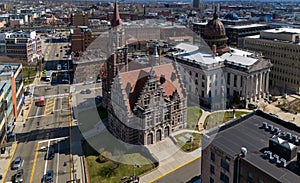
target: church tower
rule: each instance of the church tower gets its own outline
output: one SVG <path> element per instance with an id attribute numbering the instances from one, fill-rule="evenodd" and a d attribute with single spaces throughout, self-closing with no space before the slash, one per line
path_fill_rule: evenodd
<path id="1" fill-rule="evenodd" d="M 127 48 L 125 44 L 125 37 L 124 30 L 122 26 L 122 21 L 119 14 L 118 6 L 117 2 L 115 2 L 113 18 L 111 21 L 111 25 L 112 27 L 109 32 L 108 47 L 106 67 L 106 71 L 105 78 L 103 81 L 102 85 L 103 91 L 103 101 L 106 107 L 110 108 L 109 107 L 111 91 L 111 86 L 114 79 L 118 74 L 120 72 L 122 72 L 127 71 L 128 61 L 128 57 Z"/>

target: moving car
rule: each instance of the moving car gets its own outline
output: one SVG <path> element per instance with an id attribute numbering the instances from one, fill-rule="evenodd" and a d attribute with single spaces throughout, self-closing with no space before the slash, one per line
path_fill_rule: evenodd
<path id="1" fill-rule="evenodd" d="M 15 175 L 14 180 L 15 183 L 23 183 L 23 169 L 20 169 L 20 171 L 19 169 Z"/>
<path id="2" fill-rule="evenodd" d="M 49 170 L 46 172 L 45 179 L 47 183 L 52 183 L 53 181 L 53 170 Z"/>
<path id="3" fill-rule="evenodd" d="M 45 161 L 46 159 L 50 160 L 54 158 L 54 155 L 55 151 L 53 147 L 50 147 L 45 155 Z"/>
<path id="4" fill-rule="evenodd" d="M 22 158 L 21 157 L 17 157 L 14 161 L 12 167 L 12 169 L 19 169 L 21 166 L 22 162 Z"/>

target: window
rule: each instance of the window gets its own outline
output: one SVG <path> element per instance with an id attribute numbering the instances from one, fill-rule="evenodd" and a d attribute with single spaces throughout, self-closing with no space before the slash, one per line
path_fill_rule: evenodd
<path id="1" fill-rule="evenodd" d="M 243 77 L 241 75 L 240 82 L 240 87 L 243 87 Z"/>
<path id="2" fill-rule="evenodd" d="M 237 85 L 237 75 L 234 75 L 234 87 L 238 86 Z"/>
<path id="3" fill-rule="evenodd" d="M 253 173 L 252 172 L 248 172 L 247 181 L 248 183 L 252 183 L 253 181 Z"/>
<path id="4" fill-rule="evenodd" d="M 213 165 L 210 165 L 210 172 L 211 174 L 215 174 L 215 169 Z"/>
<path id="5" fill-rule="evenodd" d="M 204 91 L 202 89 L 201 93 L 201 97 L 204 97 Z"/>
<path id="6" fill-rule="evenodd" d="M 150 96 L 148 95 L 147 94 L 144 98 L 144 104 L 145 106 L 149 105 L 150 101 Z"/>
<path id="7" fill-rule="evenodd" d="M 215 155 L 212 151 L 211 153 L 211 160 L 214 161 L 215 161 Z"/>
<path id="8" fill-rule="evenodd" d="M 202 80 L 205 80 L 205 75 L 202 75 Z"/>
<path id="9" fill-rule="evenodd" d="M 229 177 L 222 172 L 220 174 L 220 180 L 225 183 L 229 183 Z"/>
<path id="10" fill-rule="evenodd" d="M 151 91 L 155 89 L 155 83 L 153 82 L 149 84 L 149 90 Z"/>
<path id="11" fill-rule="evenodd" d="M 258 183 L 264 183 L 263 180 L 259 179 L 258 178 Z"/>
<path id="12" fill-rule="evenodd" d="M 227 76 L 227 84 L 230 85 L 230 73 L 228 73 Z"/>
<path id="13" fill-rule="evenodd" d="M 204 82 L 202 82 L 202 87 L 206 87 L 204 85 Z"/>
<path id="14" fill-rule="evenodd" d="M 195 77 L 198 78 L 198 73 L 197 74 L 196 72 Z"/>
<path id="15" fill-rule="evenodd" d="M 198 80 L 196 78 L 195 83 L 197 86 L 198 84 Z"/>
<path id="16" fill-rule="evenodd" d="M 225 160 L 221 159 L 221 167 L 228 171 L 229 171 L 229 163 Z"/>
<path id="17" fill-rule="evenodd" d="M 210 179 L 210 183 L 214 183 L 214 180 L 211 176 Z"/>

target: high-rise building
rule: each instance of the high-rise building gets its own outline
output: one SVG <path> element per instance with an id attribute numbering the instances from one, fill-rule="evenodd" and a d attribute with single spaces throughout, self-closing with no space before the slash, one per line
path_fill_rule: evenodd
<path id="1" fill-rule="evenodd" d="M 300 29 L 290 28 L 277 28 L 279 29 L 274 29 L 262 31 L 260 35 L 254 36 L 250 36 L 245 38 L 245 48 L 256 51 L 262 52 L 264 57 L 270 59 L 273 65 L 270 75 L 270 85 L 272 89 L 272 93 L 276 94 L 291 93 L 300 93 L 300 44 L 299 46 L 300 38 Z"/>
<path id="2" fill-rule="evenodd" d="M 284 182 L 297 182 L 300 177 L 300 141 L 299 137 L 300 127 L 290 122 L 285 121 L 258 110 L 234 121 L 224 124 L 219 128 L 212 129 L 203 135 L 202 140 L 201 177 L 201 182 L 256 182 L 260 183 L 267 182 L 277 183 Z"/>
<path id="3" fill-rule="evenodd" d="M 198 9 L 200 8 L 200 0 L 193 0 L 193 8 Z"/>
<path id="4" fill-rule="evenodd" d="M 92 33 L 91 29 L 90 29 L 86 26 L 79 26 L 79 27 L 75 29 L 71 29 L 71 48 L 72 52 L 76 53 L 80 53 L 78 54 L 81 55 L 93 41 L 94 40 L 92 37 Z"/>
<path id="5" fill-rule="evenodd" d="M 77 13 L 72 13 L 71 16 L 71 25 L 76 26 L 88 26 L 88 14 L 84 12 L 81 12 Z"/>

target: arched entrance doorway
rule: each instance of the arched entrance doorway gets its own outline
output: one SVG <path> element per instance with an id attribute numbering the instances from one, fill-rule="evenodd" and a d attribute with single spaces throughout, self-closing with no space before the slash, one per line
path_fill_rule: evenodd
<path id="1" fill-rule="evenodd" d="M 153 144 L 153 134 L 151 133 L 150 132 L 147 136 L 147 142 L 148 146 L 149 144 Z"/>
<path id="2" fill-rule="evenodd" d="M 161 134 L 162 134 L 160 129 L 156 131 L 156 142 L 161 141 Z"/>
<path id="3" fill-rule="evenodd" d="M 168 126 L 166 128 L 165 126 L 164 132 L 164 136 L 167 137 L 169 136 L 170 130 Z"/>

